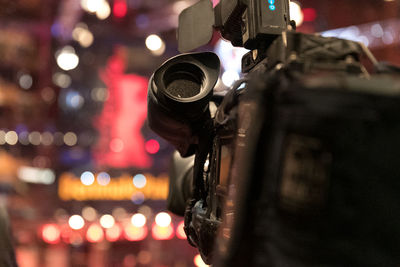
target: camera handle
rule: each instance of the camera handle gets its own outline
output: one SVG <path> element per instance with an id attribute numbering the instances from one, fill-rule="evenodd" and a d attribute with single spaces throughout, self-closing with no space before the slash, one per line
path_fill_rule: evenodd
<path id="1" fill-rule="evenodd" d="M 210 218 L 207 205 L 207 199 L 209 195 L 209 188 L 207 188 L 205 181 L 207 179 L 204 167 L 209 154 L 212 153 L 211 149 L 215 133 L 212 120 L 211 118 L 204 123 L 204 125 L 198 135 L 200 146 L 197 147 L 194 164 L 193 183 L 193 197 L 188 200 L 187 206 L 184 217 L 184 229 L 188 238 L 188 242 L 193 246 L 198 248 L 203 260 L 207 263 L 211 262 L 215 236 L 219 225 L 220 225 L 220 221 Z"/>

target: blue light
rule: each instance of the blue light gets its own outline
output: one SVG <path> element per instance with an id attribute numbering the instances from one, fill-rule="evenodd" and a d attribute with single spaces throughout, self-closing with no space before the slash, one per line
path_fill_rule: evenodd
<path id="1" fill-rule="evenodd" d="M 270 5 L 269 8 L 272 12 L 273 11 L 276 9 L 276 6 L 274 5 Z"/>
<path id="2" fill-rule="evenodd" d="M 100 172 L 97 176 L 97 180 L 98 184 L 103 185 L 101 186 L 105 186 L 109 184 L 111 179 L 109 174 L 105 172 Z"/>
<path id="3" fill-rule="evenodd" d="M 51 27 L 51 32 L 53 36 L 58 37 L 62 35 L 63 28 L 61 24 L 59 22 L 55 22 Z"/>
<path id="4" fill-rule="evenodd" d="M 268 2 L 270 5 L 274 5 L 275 4 L 275 0 L 268 0 Z"/>
<path id="5" fill-rule="evenodd" d="M 146 177 L 142 174 L 138 174 L 133 177 L 133 184 L 138 188 L 142 188 L 146 186 L 146 181 L 147 183 Z"/>
<path id="6" fill-rule="evenodd" d="M 66 104 L 68 108 L 77 109 L 81 108 L 82 107 L 84 103 L 84 99 L 79 92 L 73 90 L 69 90 L 66 94 L 65 99 Z"/>
<path id="7" fill-rule="evenodd" d="M 137 192 L 133 194 L 131 199 L 133 203 L 139 205 L 143 203 L 145 199 L 145 197 L 143 193 L 141 192 Z"/>
<path id="8" fill-rule="evenodd" d="M 80 179 L 83 184 L 88 186 L 92 184 L 95 180 L 95 178 L 92 172 L 88 171 L 86 171 L 82 173 Z"/>
<path id="9" fill-rule="evenodd" d="M 147 15 L 141 14 L 136 17 L 136 23 L 137 27 L 143 29 L 143 28 L 147 28 L 149 25 L 149 19 Z"/>

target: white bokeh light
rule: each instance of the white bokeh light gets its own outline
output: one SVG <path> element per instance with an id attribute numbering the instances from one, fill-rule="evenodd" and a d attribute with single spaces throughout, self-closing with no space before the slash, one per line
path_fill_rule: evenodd
<path id="1" fill-rule="evenodd" d="M 69 222 L 69 226 L 73 229 L 78 230 L 83 228 L 85 224 L 84 219 L 79 215 L 72 215 L 69 219 L 68 224 Z"/>
<path id="2" fill-rule="evenodd" d="M 164 54 L 165 50 L 166 50 L 166 46 L 164 42 L 162 42 L 162 44 L 160 48 L 156 50 L 151 50 L 151 53 L 156 56 L 162 56 L 160 55 Z"/>
<path id="3" fill-rule="evenodd" d="M 54 140 L 53 134 L 50 132 L 46 132 L 48 131 L 44 132 L 41 136 L 41 143 L 46 146 L 48 146 L 52 144 Z"/>
<path id="4" fill-rule="evenodd" d="M 104 214 L 106 215 L 101 216 L 100 220 L 100 224 L 102 227 L 107 229 L 113 227 L 115 223 L 115 220 L 112 215 L 108 214 Z"/>
<path id="5" fill-rule="evenodd" d="M 162 48 L 163 44 L 163 42 L 161 38 L 157 35 L 154 34 L 150 35 L 146 38 L 145 43 L 147 48 L 152 51 L 156 51 Z"/>
<path id="6" fill-rule="evenodd" d="M 87 2 L 88 4 L 88 0 L 81 0 L 80 4 L 83 10 L 87 11 L 88 12 L 89 12 Z"/>
<path id="7" fill-rule="evenodd" d="M 66 74 L 59 72 L 58 72 L 54 74 L 52 78 L 53 79 L 53 83 L 62 88 L 66 88 L 70 86 L 72 81 L 70 76 Z"/>
<path id="8" fill-rule="evenodd" d="M 19 80 L 19 84 L 21 87 L 22 88 L 27 90 L 27 89 L 31 88 L 33 83 L 33 79 L 31 75 L 27 74 L 24 74 L 20 76 Z"/>
<path id="9" fill-rule="evenodd" d="M 233 83 L 240 78 L 240 77 L 237 71 L 233 70 L 226 70 L 223 74 L 221 78 L 224 85 L 228 87 L 232 86 Z"/>
<path id="10" fill-rule="evenodd" d="M 194 263 L 196 267 L 207 267 L 211 265 L 207 265 L 206 262 L 205 264 L 201 257 L 200 254 L 197 254 L 194 258 Z"/>
<path id="11" fill-rule="evenodd" d="M 88 0 L 86 1 L 87 11 L 93 13 L 100 9 L 103 4 L 104 0 Z"/>
<path id="12" fill-rule="evenodd" d="M 28 137 L 29 141 L 32 145 L 40 145 L 42 138 L 41 134 L 39 133 L 41 132 L 34 131 L 30 133 Z"/>
<path id="13" fill-rule="evenodd" d="M 155 220 L 156 224 L 161 227 L 167 227 L 171 222 L 171 217 L 168 213 L 164 212 L 161 212 L 156 215 Z"/>
<path id="14" fill-rule="evenodd" d="M 89 30 L 86 24 L 82 23 L 78 23 L 74 29 L 72 33 L 72 36 L 75 41 L 79 42 L 79 44 L 83 47 L 87 48 L 88 47 L 92 44 L 94 40 L 94 36 L 93 35 Z"/>
<path id="15" fill-rule="evenodd" d="M 71 132 L 67 132 L 63 137 L 63 139 L 64 143 L 68 146 L 73 146 L 77 144 L 77 137 L 75 133 Z"/>
<path id="16" fill-rule="evenodd" d="M 18 134 L 14 131 L 10 131 L 5 134 L 5 142 L 10 145 L 15 145 L 18 141 Z"/>
<path id="17" fill-rule="evenodd" d="M 131 222 L 133 226 L 138 227 L 142 227 L 146 224 L 146 220 L 147 221 L 145 216 L 144 215 L 140 213 L 138 213 L 134 214 L 131 218 Z"/>
<path id="18" fill-rule="evenodd" d="M 76 54 L 74 48 L 70 46 L 66 46 L 56 53 L 56 57 L 57 65 L 62 69 L 67 71 L 70 70 L 74 69 L 78 66 L 79 62 L 79 58 Z"/>
<path id="19" fill-rule="evenodd" d="M 382 27 L 379 23 L 374 24 L 371 28 L 371 34 L 376 38 L 382 38 L 382 37 L 384 33 L 384 31 Z"/>
<path id="20" fill-rule="evenodd" d="M 146 177 L 142 174 L 138 174 L 133 177 L 133 183 L 137 188 L 141 188 L 145 187 L 147 182 Z"/>
<path id="21" fill-rule="evenodd" d="M 304 16 L 303 12 L 299 3 L 295 1 L 290 1 L 290 18 L 296 22 L 296 26 L 298 27 L 301 26 L 304 20 Z"/>
<path id="22" fill-rule="evenodd" d="M 102 5 L 97 9 L 96 14 L 97 18 L 101 20 L 103 20 L 109 17 L 111 13 L 111 9 L 110 6 L 107 1 L 103 1 Z"/>
<path id="23" fill-rule="evenodd" d="M 82 183 L 83 184 L 88 186 L 94 183 L 95 179 L 95 178 L 92 172 L 88 171 L 86 171 L 81 174 L 80 179 Z"/>

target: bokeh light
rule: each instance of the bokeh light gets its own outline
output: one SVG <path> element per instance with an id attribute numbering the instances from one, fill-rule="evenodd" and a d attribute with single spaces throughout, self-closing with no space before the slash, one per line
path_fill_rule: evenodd
<path id="1" fill-rule="evenodd" d="M 296 22 L 296 26 L 298 27 L 302 25 L 304 20 L 304 15 L 300 5 L 297 1 L 290 1 L 290 18 Z"/>
<path id="2" fill-rule="evenodd" d="M 21 88 L 26 89 L 26 90 L 31 88 L 33 84 L 33 79 L 31 75 L 27 74 L 22 74 L 19 79 L 19 84 Z"/>
<path id="3" fill-rule="evenodd" d="M 222 75 L 221 79 L 222 79 L 223 84 L 228 87 L 232 86 L 234 82 L 240 78 L 239 73 L 237 71 L 233 70 L 226 70 Z"/>
<path id="4" fill-rule="evenodd" d="M 83 2 L 81 2 L 83 7 L 86 8 L 87 11 L 93 13 L 100 9 L 104 1 L 105 0 L 87 0 Z"/>
<path id="5" fill-rule="evenodd" d="M 92 172 L 88 171 L 86 171 L 81 174 L 80 179 L 82 183 L 83 184 L 88 186 L 93 184 L 95 180 L 95 178 Z"/>
<path id="6" fill-rule="evenodd" d="M 86 238 L 89 242 L 94 243 L 101 242 L 104 238 L 104 233 L 102 228 L 97 224 L 93 224 L 91 225 L 90 225 L 86 233 Z"/>
<path id="7" fill-rule="evenodd" d="M 42 137 L 41 139 L 41 143 L 46 146 L 48 146 L 52 144 L 54 140 L 53 134 L 49 132 L 43 132 L 41 136 Z"/>
<path id="8" fill-rule="evenodd" d="M 185 239 L 187 238 L 186 234 L 184 230 L 184 221 L 181 221 L 178 225 L 176 229 L 176 236 L 180 239 Z"/>
<path id="9" fill-rule="evenodd" d="M 103 20 L 109 17 L 111 13 L 111 9 L 110 6 L 107 1 L 103 1 L 102 5 L 97 9 L 96 14 L 97 18 L 101 20 Z"/>
<path id="10" fill-rule="evenodd" d="M 145 266 L 150 264 L 152 259 L 152 253 L 150 251 L 146 250 L 142 250 L 138 253 L 137 258 L 138 262 L 143 265 L 145 265 Z"/>
<path id="11" fill-rule="evenodd" d="M 53 83 L 58 86 L 62 88 L 66 88 L 70 86 L 72 81 L 70 76 L 67 74 L 61 72 L 57 72 L 53 75 L 52 80 L 53 78 Z"/>
<path id="12" fill-rule="evenodd" d="M 18 134 L 14 131 L 10 131 L 5 134 L 5 142 L 10 145 L 15 145 L 18 141 Z"/>
<path id="13" fill-rule="evenodd" d="M 122 221 L 123 220 L 127 217 L 127 213 L 125 209 L 122 207 L 117 207 L 113 209 L 112 214 L 114 218 L 118 221 Z"/>
<path id="14" fill-rule="evenodd" d="M 59 243 L 60 239 L 60 231 L 59 227 L 55 224 L 45 224 L 42 228 L 42 232 L 41 232 L 43 240 L 47 243 L 51 244 L 55 244 Z"/>
<path id="15" fill-rule="evenodd" d="M 140 213 L 138 213 L 134 214 L 131 218 L 131 222 L 133 226 L 138 227 L 142 227 L 146 224 L 146 220 L 147 221 L 145 216 L 144 215 Z"/>
<path id="16" fill-rule="evenodd" d="M 154 34 L 151 35 L 150 35 L 146 38 L 145 43 L 147 48 L 152 51 L 157 51 L 161 49 L 163 45 L 163 41 L 158 35 Z"/>
<path id="17" fill-rule="evenodd" d="M 161 212 L 156 215 L 155 220 L 156 224 L 161 227 L 165 227 L 171 224 L 171 217 L 168 213 L 164 212 Z"/>
<path id="18" fill-rule="evenodd" d="M 79 109 L 83 106 L 84 102 L 84 99 L 80 93 L 81 92 L 79 92 L 75 90 L 68 90 L 65 95 L 65 103 L 68 108 L 73 109 Z"/>
<path id="19" fill-rule="evenodd" d="M 124 237 L 129 241 L 140 241 L 146 238 L 148 232 L 147 227 L 136 227 L 131 224 L 126 224 L 124 228 Z"/>
<path id="20" fill-rule="evenodd" d="M 68 146 L 73 146 L 77 144 L 77 137 L 75 133 L 71 132 L 67 132 L 64 136 L 63 139 L 64 143 Z"/>
<path id="21" fill-rule="evenodd" d="M 122 233 L 122 229 L 121 228 L 118 224 L 114 224 L 112 227 L 108 228 L 105 230 L 106 234 L 106 239 L 110 242 L 114 242 L 120 239 Z"/>
<path id="22" fill-rule="evenodd" d="M 2 145 L 6 144 L 5 135 L 6 137 L 6 132 L 2 130 L 0 130 L 0 145 Z"/>
<path id="23" fill-rule="evenodd" d="M 155 222 L 152 227 L 152 235 L 153 239 L 158 240 L 167 240 L 172 239 L 174 234 L 174 230 L 170 223 L 168 226 L 163 226 L 157 225 Z"/>
<path id="24" fill-rule="evenodd" d="M 133 203 L 139 205 L 143 203 L 145 199 L 145 197 L 143 193 L 141 192 L 136 192 L 132 195 L 131 199 Z"/>
<path id="25" fill-rule="evenodd" d="M 75 49 L 71 46 L 66 46 L 60 50 L 56 53 L 56 60 L 59 67 L 64 70 L 67 71 L 74 69 L 78 66 L 79 62 L 79 58 L 75 52 Z"/>
<path id="26" fill-rule="evenodd" d="M 194 258 L 194 263 L 196 267 L 206 267 L 210 265 L 205 264 L 200 255 L 201 254 L 197 254 Z"/>
<path id="27" fill-rule="evenodd" d="M 29 142 L 33 145 L 39 145 L 41 144 L 41 140 L 42 138 L 40 133 L 36 131 L 34 131 L 30 133 L 28 137 L 29 138 Z"/>
<path id="28" fill-rule="evenodd" d="M 112 215 L 108 214 L 104 214 L 106 215 L 101 216 L 100 221 L 100 225 L 104 228 L 110 228 L 114 226 L 115 222 L 115 220 Z"/>
<path id="29" fill-rule="evenodd" d="M 145 187 L 147 182 L 147 181 L 146 177 L 142 174 L 136 174 L 133 178 L 133 183 L 135 186 L 135 187 L 140 189 Z"/>
<path id="30" fill-rule="evenodd" d="M 93 221 L 97 219 L 97 212 L 93 207 L 87 206 L 82 209 L 82 215 L 85 220 L 89 221 Z"/>
<path id="31" fill-rule="evenodd" d="M 78 23 L 72 32 L 72 36 L 75 41 L 79 42 L 80 45 L 85 48 L 89 47 L 93 42 L 94 41 L 94 37 L 93 35 L 88 28 L 86 24 L 82 23 Z"/>
<path id="32" fill-rule="evenodd" d="M 120 18 L 124 17 L 127 13 L 127 5 L 126 0 L 114 0 L 113 11 L 114 16 L 118 18 Z"/>
<path id="33" fill-rule="evenodd" d="M 152 139 L 148 140 L 145 144 L 145 147 L 146 151 L 150 154 L 155 154 L 159 151 L 160 147 L 160 145 L 158 141 L 154 139 Z"/>
<path id="34" fill-rule="evenodd" d="M 73 215 L 69 218 L 68 223 L 69 225 L 72 229 L 77 230 L 82 229 L 84 227 L 85 223 L 83 218 L 79 215 Z"/>
<path id="35" fill-rule="evenodd" d="M 109 174 L 105 172 L 100 172 L 97 176 L 97 181 L 99 185 L 106 186 L 110 183 L 111 178 Z"/>

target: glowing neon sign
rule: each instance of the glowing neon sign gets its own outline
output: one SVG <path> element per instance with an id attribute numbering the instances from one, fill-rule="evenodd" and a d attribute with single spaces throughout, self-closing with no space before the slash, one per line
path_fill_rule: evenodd
<path id="1" fill-rule="evenodd" d="M 145 140 L 141 132 L 144 123 L 147 115 L 147 86 L 148 82 L 146 78 L 133 74 L 126 74 L 125 72 L 127 65 L 128 53 L 125 47 L 116 47 L 114 53 L 108 61 L 106 67 L 99 72 L 100 77 L 107 87 L 109 95 L 101 113 L 94 123 L 99 132 L 99 137 L 96 145 L 93 149 L 93 155 L 97 164 L 101 166 L 108 166 L 122 168 L 135 167 L 141 169 L 149 168 L 152 164 L 152 159 L 145 150 Z M 126 3 L 120 0 L 119 3 Z"/>
<path id="2" fill-rule="evenodd" d="M 269 9 L 272 11 L 276 10 L 275 1 L 276 0 L 268 0 L 269 5 Z"/>
<path id="3" fill-rule="evenodd" d="M 89 185 L 82 184 L 81 180 L 73 174 L 67 172 L 62 174 L 59 178 L 58 191 L 58 195 L 61 200 L 66 201 L 75 200 L 79 201 L 98 200 L 112 200 L 116 201 L 131 200 L 133 195 L 139 192 L 143 194 L 145 199 L 152 200 L 167 200 L 169 181 L 167 175 L 163 174 L 156 177 L 150 174 L 144 174 L 146 177 L 146 185 L 142 188 L 137 188 L 132 181 L 132 176 L 125 173 L 118 177 L 113 177 L 107 185 L 103 185 L 96 183 Z"/>

